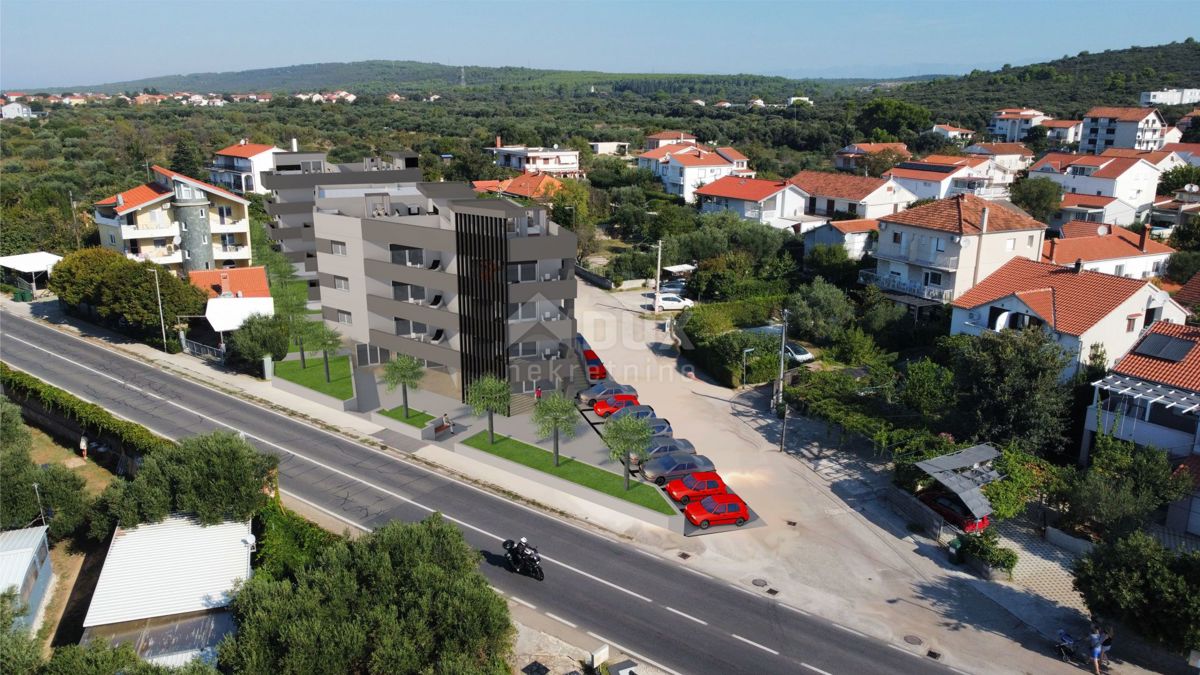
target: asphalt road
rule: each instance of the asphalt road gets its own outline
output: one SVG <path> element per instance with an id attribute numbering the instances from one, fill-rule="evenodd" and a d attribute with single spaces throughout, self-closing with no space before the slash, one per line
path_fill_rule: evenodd
<path id="1" fill-rule="evenodd" d="M 436 510 L 460 526 L 467 540 L 484 554 L 481 570 L 493 585 L 511 598 L 662 669 L 676 673 L 816 673 L 839 674 L 952 672 L 941 664 L 773 600 L 757 591 L 721 581 L 429 470 L 394 453 L 365 446 L 23 318 L 0 311 L 0 360 L 173 439 L 223 429 L 242 431 L 258 448 L 280 456 L 280 485 L 288 494 L 362 528 L 373 528 L 394 520 L 416 521 Z M 543 555 L 546 580 L 541 583 L 509 573 L 503 562 L 502 539 L 528 536 Z"/>

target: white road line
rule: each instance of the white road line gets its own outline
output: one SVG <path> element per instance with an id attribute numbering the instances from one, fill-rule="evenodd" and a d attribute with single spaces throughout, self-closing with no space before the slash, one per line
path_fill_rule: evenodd
<path id="1" fill-rule="evenodd" d="M 679 567 L 694 574 L 705 578 L 711 580 L 715 580 L 714 578 L 706 573 L 687 566 L 687 565 L 680 564 Z"/>
<path id="2" fill-rule="evenodd" d="M 514 601 L 531 609 L 537 610 L 536 606 L 514 595 L 510 595 L 510 598 Z"/>
<path id="3" fill-rule="evenodd" d="M 782 603 L 777 603 L 782 607 L 805 616 L 812 616 L 812 614 L 806 610 Z"/>
<path id="4" fill-rule="evenodd" d="M 775 650 L 735 634 L 730 633 L 731 637 L 740 641 L 758 648 L 773 654 L 774 655 L 779 655 L 779 652 Z"/>
<path id="5" fill-rule="evenodd" d="M 800 665 L 805 668 L 821 675 L 833 675 L 829 672 L 803 662 L 801 662 Z"/>
<path id="6" fill-rule="evenodd" d="M 605 643 L 630 656 L 641 660 L 652 666 L 672 675 L 682 675 L 682 674 L 628 648 L 588 630 L 587 634 L 592 637 Z"/>
<path id="7" fill-rule="evenodd" d="M 700 624 L 704 625 L 708 625 L 707 622 L 698 618 L 675 609 L 669 606 L 664 605 L 665 609 L 675 614 L 693 621 Z"/>
<path id="8" fill-rule="evenodd" d="M 920 656 L 908 650 L 893 644 L 889 643 L 885 645 L 890 648 L 905 654 L 912 656 Z"/>
<path id="9" fill-rule="evenodd" d="M 834 627 L 861 637 L 869 639 L 869 636 L 862 632 L 852 628 L 836 623 L 831 623 Z"/>
<path id="10" fill-rule="evenodd" d="M 435 509 L 409 498 L 311 458 L 255 435 L 243 432 L 246 438 L 251 438 L 291 456 L 301 459 L 402 501 L 430 513 L 435 513 Z M 599 583 L 646 602 L 653 603 L 652 599 L 543 554 L 541 559 L 556 564 Z M 16 337 L 9 336 L 9 338 L 113 381 L 126 387 L 133 388 L 120 379 Z M 164 397 L 151 392 L 141 392 L 145 395 L 164 402 L 183 411 L 197 416 L 230 430 L 242 432 L 242 430 L 215 418 L 205 415 Z M 443 517 L 459 525 L 499 541 L 505 541 L 502 537 L 454 517 L 445 512 L 441 512 Z M 379 453 L 391 458 L 387 453 Z"/>
<path id="11" fill-rule="evenodd" d="M 564 624 L 574 629 L 579 628 L 576 624 L 554 614 L 549 612 L 544 612 L 545 616 Z"/>

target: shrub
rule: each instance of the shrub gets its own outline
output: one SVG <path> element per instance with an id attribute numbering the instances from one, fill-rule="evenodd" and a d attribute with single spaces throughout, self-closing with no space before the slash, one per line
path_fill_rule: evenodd
<path id="1" fill-rule="evenodd" d="M 961 551 L 965 554 L 978 558 L 993 568 L 1000 569 L 1011 575 L 1018 560 L 1017 553 L 1011 549 L 999 545 L 998 536 L 994 530 L 990 528 L 976 534 L 968 535 L 963 538 Z"/>

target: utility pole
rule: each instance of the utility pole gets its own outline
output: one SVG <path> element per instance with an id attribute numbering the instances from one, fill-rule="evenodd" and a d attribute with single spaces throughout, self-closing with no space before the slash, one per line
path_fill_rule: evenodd
<path id="1" fill-rule="evenodd" d="M 74 233 L 76 246 L 77 249 L 81 248 L 81 243 L 78 220 L 76 210 L 76 204 L 73 195 L 73 190 L 68 190 Z"/>
<path id="2" fill-rule="evenodd" d="M 744 348 L 742 353 L 743 369 L 743 377 L 741 383 L 743 387 L 746 386 L 747 364 L 747 355 L 750 353 L 755 351 L 755 348 Z"/>
<path id="3" fill-rule="evenodd" d="M 160 325 L 162 333 L 162 348 L 164 352 L 167 352 L 167 347 L 165 327 L 165 320 L 163 314 L 163 307 L 161 297 L 161 293 L 159 281 L 158 270 L 156 269 L 150 269 L 149 271 L 154 275 L 157 301 L 160 318 Z"/>
<path id="4" fill-rule="evenodd" d="M 779 357 L 779 371 L 777 387 L 772 400 L 773 407 L 777 408 L 783 399 L 783 379 L 785 370 L 786 350 L 786 340 L 788 320 L 790 313 L 786 308 L 782 311 L 783 323 L 781 329 L 781 337 Z"/>
<path id="5" fill-rule="evenodd" d="M 652 309 L 653 313 L 658 313 L 661 299 L 660 287 L 661 289 L 661 269 L 662 247 L 662 240 L 659 238 L 657 245 L 656 277 L 654 287 L 654 305 Z"/>
<path id="6" fill-rule="evenodd" d="M 40 495 L 39 485 L 37 483 L 33 483 L 32 485 L 34 489 L 39 509 L 42 526 L 47 524 L 44 511 L 41 500 Z"/>
<path id="7" fill-rule="evenodd" d="M 781 453 L 785 452 L 786 425 L 787 421 L 787 413 L 788 407 L 786 402 L 782 402 L 782 407 L 781 424 L 780 437 L 779 450 Z"/>

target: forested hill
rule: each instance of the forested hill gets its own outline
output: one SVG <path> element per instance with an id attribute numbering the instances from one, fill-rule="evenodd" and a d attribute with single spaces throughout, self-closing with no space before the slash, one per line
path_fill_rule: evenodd
<path id="1" fill-rule="evenodd" d="M 1093 53 L 1086 52 L 1045 63 L 1016 67 L 1006 67 L 998 71 L 975 71 L 965 76 L 906 85 L 891 90 L 888 95 L 929 108 L 937 121 L 954 123 L 971 128 L 981 128 L 994 110 L 1004 107 L 1029 106 L 1063 119 L 1077 119 L 1091 107 L 1098 105 L 1137 105 L 1140 91 L 1168 88 L 1200 88 L 1200 43 L 1190 38 L 1183 42 L 1151 47 L 1137 47 Z"/>
<path id="2" fill-rule="evenodd" d="M 502 67 L 455 66 L 424 62 L 375 60 L 345 63 L 321 63 L 233 72 L 174 75 L 103 84 L 60 88 L 65 91 L 86 90 L 112 93 L 150 89 L 165 91 L 218 92 L 225 93 L 263 91 L 283 92 L 345 90 L 360 94 L 388 94 L 446 93 L 461 90 L 460 84 L 465 81 L 467 91 L 477 92 L 495 88 L 540 90 L 553 95 L 580 95 L 595 90 L 603 93 L 628 91 L 644 95 L 691 96 L 714 99 L 723 98 L 742 103 L 754 96 L 777 102 L 792 95 L 819 95 L 845 89 L 874 85 L 876 81 L 868 79 L 814 79 L 802 80 L 759 75 L 631 74 Z M 934 76 L 919 76 L 911 79 L 928 79 Z"/>

